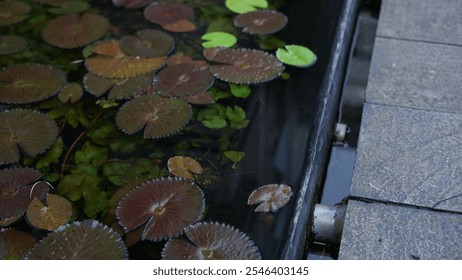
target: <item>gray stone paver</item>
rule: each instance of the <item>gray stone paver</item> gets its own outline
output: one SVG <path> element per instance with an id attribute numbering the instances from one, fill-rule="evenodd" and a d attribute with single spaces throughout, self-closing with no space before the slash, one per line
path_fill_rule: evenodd
<path id="1" fill-rule="evenodd" d="M 382 0 L 382 3 L 377 35 L 398 38 L 414 40 L 419 40 L 452 44 L 462 45 L 462 1 L 458 0 Z"/>
<path id="2" fill-rule="evenodd" d="M 366 101 L 370 103 L 376 103 L 431 110 L 462 113 L 462 47 L 436 44 L 380 38 L 376 38 L 369 77 Z"/>
<path id="3" fill-rule="evenodd" d="M 446 213 L 379 203 L 366 203 L 358 201 L 350 201 L 348 206 L 346 219 L 340 251 L 339 259 L 462 259 L 462 253 L 460 241 L 462 240 L 462 214 Z"/>

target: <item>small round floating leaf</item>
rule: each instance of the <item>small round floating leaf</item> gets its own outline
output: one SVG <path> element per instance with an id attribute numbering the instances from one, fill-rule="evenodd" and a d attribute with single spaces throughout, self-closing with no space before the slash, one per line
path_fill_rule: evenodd
<path id="1" fill-rule="evenodd" d="M 14 35 L 0 35 L 0 55 L 5 55 L 17 53 L 22 51 L 26 49 L 27 47 L 27 42 L 24 38 Z"/>
<path id="2" fill-rule="evenodd" d="M 114 5 L 118 7 L 124 6 L 126 8 L 130 9 L 134 9 L 143 7 L 152 2 L 152 0 L 113 0 Z"/>
<path id="3" fill-rule="evenodd" d="M 186 19 L 182 19 L 170 24 L 162 24 L 161 27 L 165 30 L 172 32 L 178 32 L 176 33 L 185 32 L 191 32 L 196 30 L 196 25 L 192 22 Z"/>
<path id="4" fill-rule="evenodd" d="M 268 184 L 260 187 L 252 192 L 248 199 L 248 205 L 251 205 L 261 203 L 255 210 L 255 212 L 275 212 L 282 207 L 286 205 L 289 201 L 292 194 L 291 187 L 285 184 Z"/>
<path id="5" fill-rule="evenodd" d="M 303 46 L 297 45 L 285 45 L 285 49 L 279 48 L 276 53 L 277 58 L 285 64 L 294 66 L 299 67 L 307 67 L 311 66 L 316 62 L 317 58 L 315 54 L 309 49 Z"/>
<path id="6" fill-rule="evenodd" d="M 138 97 L 124 105 L 118 112 L 116 116 L 116 122 L 119 128 L 128 134 L 133 134 L 139 131 L 145 127 L 144 134 L 144 138 L 159 138 L 168 136 L 174 134 L 184 127 L 190 120 L 192 113 L 190 106 L 185 100 L 171 97 L 164 97 L 154 94 Z"/>
<path id="7" fill-rule="evenodd" d="M 193 64 L 176 64 L 163 69 L 155 77 L 153 81 L 153 87 L 156 92 L 164 96 L 174 96 L 183 97 L 193 95 L 205 91 L 213 85 L 214 77 L 210 72 L 207 67 L 197 67 Z"/>
<path id="8" fill-rule="evenodd" d="M 19 64 L 0 71 L 0 102 L 16 104 L 24 104 L 43 100 L 52 96 L 56 95 L 65 84 L 66 78 L 63 72 L 48 65 L 30 64 Z"/>
<path id="9" fill-rule="evenodd" d="M 0 230 L 0 260 L 19 260 L 23 258 L 29 250 L 33 247 L 36 242 L 35 238 L 31 235 L 25 232 L 13 229 L 7 229 L 3 230 Z"/>
<path id="10" fill-rule="evenodd" d="M 19 147 L 28 156 L 35 156 L 43 152 L 55 142 L 58 133 L 58 129 L 54 121 L 44 114 L 38 112 L 27 110 L 16 109 L 9 111 L 4 111 L 0 112 L 0 164 L 9 163 L 14 163 L 19 162 Z"/>
<path id="11" fill-rule="evenodd" d="M 20 22 L 24 20 L 29 17 L 29 13 L 31 8 L 28 4 L 18 1 L 2 1 L 0 4 L 0 27 L 9 25 Z"/>
<path id="12" fill-rule="evenodd" d="M 86 220 L 82 222 L 76 222 L 62 226 L 53 232 L 49 234 L 34 246 L 26 255 L 26 259 L 75 260 L 116 260 L 127 259 L 128 256 L 127 249 L 120 237 L 115 231 L 95 220 Z"/>
<path id="13" fill-rule="evenodd" d="M 142 239 L 155 241 L 162 240 L 177 236 L 183 232 L 183 228 L 196 222 L 200 217 L 204 208 L 204 200 L 202 191 L 189 180 L 174 178 L 164 178 L 146 182 L 130 192 L 125 198 L 120 201 L 116 213 L 119 222 L 124 228 L 126 232 L 134 229 L 146 223 L 142 235 Z"/>
<path id="14" fill-rule="evenodd" d="M 46 200 L 47 206 L 38 199 L 34 198 L 28 207 L 26 214 L 27 220 L 29 224 L 36 228 L 41 229 L 47 230 L 51 231 L 56 229 L 60 226 L 65 224 L 69 221 L 72 214 L 72 206 L 70 202 L 65 198 L 58 195 L 47 194 Z"/>
<path id="15" fill-rule="evenodd" d="M 224 32 L 210 32 L 212 33 L 207 33 L 202 36 L 201 39 L 205 41 L 207 41 L 202 43 L 203 48 L 222 47 L 230 47 L 236 44 L 237 40 L 237 38 L 232 34 Z"/>
<path id="16" fill-rule="evenodd" d="M 288 21 L 286 16 L 282 13 L 275 10 L 258 10 L 236 16 L 234 20 L 234 25 L 237 27 L 243 27 L 243 32 L 254 34 L 258 34 L 262 35 L 267 34 L 271 34 L 279 31 L 285 27 Z"/>
<path id="17" fill-rule="evenodd" d="M 81 15 L 75 13 L 67 15 L 61 16 L 48 22 L 41 33 L 44 40 L 51 45 L 67 49 L 77 48 L 88 44 L 102 37 L 109 29 L 110 25 L 108 20 L 104 17 L 100 15 L 90 13 L 86 13 L 80 16 Z"/>
<path id="18" fill-rule="evenodd" d="M 224 81 L 239 84 L 254 84 L 269 81 L 279 76 L 285 68 L 280 61 L 274 56 L 266 52 L 258 50 L 244 49 L 210 48 L 203 50 L 203 55 L 209 60 L 213 62 L 222 63 L 216 65 L 210 66 L 210 72 L 217 78 Z"/>
<path id="19" fill-rule="evenodd" d="M 208 92 L 201 92 L 196 94 L 188 96 L 185 97 L 185 100 L 192 104 L 203 105 L 211 104 L 215 103 L 215 101 L 212 95 Z"/>
<path id="20" fill-rule="evenodd" d="M 163 3 L 155 2 L 145 8 L 144 13 L 144 17 L 149 21 L 153 23 L 161 25 L 168 24 L 173 24 L 181 20 L 186 20 L 193 17 L 194 13 L 193 8 L 186 4 L 176 3 L 171 3 L 165 2 Z"/>
<path id="21" fill-rule="evenodd" d="M 193 180 L 195 176 L 192 174 L 202 174 L 203 170 L 201 164 L 197 161 L 189 157 L 179 156 L 175 156 L 168 159 L 167 165 L 169 172 L 173 174 L 174 176 Z"/>
<path id="22" fill-rule="evenodd" d="M 58 4 L 55 4 L 59 7 L 47 9 L 49 12 L 54 14 L 58 14 L 62 15 L 63 14 L 78 13 L 83 12 L 89 9 L 90 5 L 86 2 L 82 1 L 73 1 L 69 0 L 70 1 L 62 3 Z"/>
<path id="23" fill-rule="evenodd" d="M 267 0 L 226 0 L 225 3 L 226 7 L 230 10 L 236 13 L 241 14 L 253 11 L 257 9 L 258 8 L 267 8 L 268 4 Z"/>
<path id="24" fill-rule="evenodd" d="M 83 95 L 83 90 L 81 85 L 77 83 L 69 83 L 63 87 L 58 96 L 59 100 L 63 103 L 65 103 L 69 102 L 74 103 L 78 101 Z"/>
<path id="25" fill-rule="evenodd" d="M 122 51 L 128 55 L 132 56 L 149 57 L 157 57 L 166 55 L 172 51 L 174 47 L 174 40 L 172 36 L 165 32 L 157 30 L 151 29 L 137 31 L 136 36 L 127 36 L 123 37 L 120 41 L 120 47 Z"/>
<path id="26" fill-rule="evenodd" d="M 187 259 L 191 260 L 195 259 L 220 260 L 260 260 L 261 256 L 253 241 L 245 234 L 231 226 L 214 222 L 205 222 L 192 225 L 184 229 L 185 234 L 192 243 L 178 239 L 170 239 L 166 244 L 162 252 L 163 259 L 174 260 Z"/>

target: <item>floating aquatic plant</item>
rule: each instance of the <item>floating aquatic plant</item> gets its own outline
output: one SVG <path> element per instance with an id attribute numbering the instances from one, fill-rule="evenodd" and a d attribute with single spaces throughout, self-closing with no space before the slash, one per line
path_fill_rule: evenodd
<path id="1" fill-rule="evenodd" d="M 267 34 L 271 34 L 279 31 L 285 27 L 287 23 L 287 17 L 282 13 L 275 10 L 258 10 L 236 16 L 234 19 L 234 25 L 237 27 L 242 27 L 244 32 L 252 34 L 257 34 L 262 35 Z"/>
<path id="2" fill-rule="evenodd" d="M 140 58 L 126 55 L 119 47 L 119 41 L 115 40 L 109 40 L 96 45 L 91 50 L 94 55 L 85 59 L 85 65 L 90 72 L 97 75 L 108 78 L 129 78 L 134 77 L 154 71 L 161 67 L 164 63 L 166 58 L 165 56 L 153 58 Z"/>
<path id="3" fill-rule="evenodd" d="M 118 234 L 108 227 L 95 220 L 86 220 L 81 222 L 76 222 L 62 226 L 38 242 L 27 254 L 25 258 L 30 259 L 74 260 L 110 260 L 127 259 L 128 255 L 126 247 Z"/>
<path id="4" fill-rule="evenodd" d="M 204 105 L 216 103 L 212 95 L 208 92 L 201 92 L 196 94 L 184 97 L 186 101 L 187 101 L 192 104 L 200 105 Z"/>
<path id="5" fill-rule="evenodd" d="M 268 4 L 267 0 L 226 0 L 225 3 L 226 7 L 230 10 L 236 13 L 241 14 L 253 11 L 259 8 L 267 8 Z"/>
<path id="6" fill-rule="evenodd" d="M 63 87 L 58 96 L 59 100 L 63 103 L 65 103 L 69 102 L 74 103 L 78 101 L 83 95 L 83 90 L 81 85 L 77 83 L 68 83 Z"/>
<path id="7" fill-rule="evenodd" d="M 14 35 L 0 35 L 0 55 L 4 55 L 13 54 L 20 52 L 26 49 L 27 47 L 27 42 L 24 38 Z"/>
<path id="8" fill-rule="evenodd" d="M 185 54 L 181 53 L 177 53 L 168 57 L 166 61 L 167 66 L 170 66 L 178 64 L 188 64 L 193 62 L 193 59 L 189 56 Z"/>
<path id="9" fill-rule="evenodd" d="M 251 193 L 248 199 L 248 205 L 251 205 L 261 203 L 255 210 L 255 212 L 275 212 L 282 207 L 286 205 L 289 201 L 292 194 L 291 187 L 285 184 L 271 184 L 262 186 L 255 190 Z"/>
<path id="10" fill-rule="evenodd" d="M 166 244 L 162 252 L 163 259 L 172 260 L 252 260 L 260 260 L 261 256 L 257 248 L 247 235 L 231 226 L 214 222 L 205 222 L 192 225 L 184 229 L 185 234 L 190 242 L 179 239 L 170 239 Z"/>
<path id="11" fill-rule="evenodd" d="M 233 163 L 232 169 L 233 168 L 234 170 L 237 166 L 237 162 L 238 164 L 245 156 L 245 152 L 240 151 L 236 151 L 231 150 L 227 151 L 226 151 L 223 153 L 225 157 L 232 161 Z"/>
<path id="12" fill-rule="evenodd" d="M 127 194 L 125 198 L 120 201 L 116 213 L 120 223 L 127 232 L 145 224 L 142 236 L 143 240 L 150 240 L 154 241 L 166 239 L 180 235 L 185 227 L 196 222 L 200 217 L 204 209 L 204 200 L 202 191 L 190 180 L 175 178 L 163 178 L 163 179 L 148 181 L 139 186 Z"/>
<path id="13" fill-rule="evenodd" d="M 152 0 L 112 0 L 113 4 L 117 7 L 121 7 L 122 6 L 125 8 L 132 9 L 141 8 L 152 2 Z"/>
<path id="14" fill-rule="evenodd" d="M 2 1 L 0 4 L 0 27 L 9 25 L 17 23 L 22 21 L 28 18 L 31 8 L 28 4 L 18 1 Z"/>
<path id="15" fill-rule="evenodd" d="M 33 236 L 28 233 L 21 231 L 13 229 L 0 229 L 0 260 L 19 260 L 23 258 L 29 250 L 33 247 L 36 242 L 36 240 Z"/>
<path id="16" fill-rule="evenodd" d="M 236 44 L 237 40 L 236 36 L 232 34 L 224 32 L 211 32 L 205 34 L 200 38 L 206 42 L 201 43 L 204 48 L 221 47 L 231 47 Z"/>
<path id="17" fill-rule="evenodd" d="M 97 97 L 102 96 L 105 92 L 109 91 L 108 96 L 109 99 L 128 99 L 132 98 L 137 95 L 140 94 L 150 86 L 151 86 L 153 73 L 146 74 L 132 78 L 116 79 L 105 78 L 100 76 L 95 75 L 91 73 L 87 73 L 84 77 L 84 81 L 83 79 L 85 90 Z"/>
<path id="18" fill-rule="evenodd" d="M 0 71 L 0 102 L 16 104 L 24 104 L 43 100 L 52 96 L 56 95 L 66 82 L 66 78 L 63 72 L 49 65 L 31 64 L 21 64 L 12 66 Z"/>
<path id="19" fill-rule="evenodd" d="M 39 229 L 43 229 L 51 231 L 56 229 L 60 226 L 64 225 L 70 220 L 72 213 L 72 206 L 69 200 L 61 196 L 52 194 L 47 194 L 46 200 L 47 206 L 39 199 L 35 197 L 27 208 L 26 215 L 28 223 L 34 227 Z"/>
<path id="20" fill-rule="evenodd" d="M 90 5 L 86 2 L 84 1 L 68 0 L 65 2 L 53 4 L 54 8 L 50 8 L 47 10 L 51 13 L 60 15 L 67 14 L 84 12 L 90 8 Z"/>
<path id="21" fill-rule="evenodd" d="M 43 152 L 53 144 L 56 140 L 58 132 L 58 129 L 54 121 L 44 114 L 34 111 L 18 109 L 15 109 L 10 111 L 4 111 L 0 112 L 0 164 L 11 163 L 15 163 L 19 162 L 19 149 L 28 156 L 35 156 Z"/>
<path id="22" fill-rule="evenodd" d="M 169 172 L 173 174 L 174 176 L 194 180 L 194 174 L 202 174 L 203 170 L 201 164 L 197 161 L 189 157 L 181 156 L 175 156 L 168 159 L 167 165 Z"/>
<path id="23" fill-rule="evenodd" d="M 109 29 L 109 21 L 104 17 L 100 15 L 91 13 L 85 13 L 82 15 L 76 13 L 72 14 L 60 16 L 48 22 L 41 32 L 42 38 L 48 43 L 54 46 L 67 49 L 77 48 L 88 44 L 102 37 Z"/>
<path id="24" fill-rule="evenodd" d="M 260 50 L 244 49 L 210 48 L 208 49 L 204 49 L 203 54 L 208 60 L 221 64 L 210 66 L 211 73 L 217 78 L 229 82 L 239 84 L 254 84 L 269 81 L 279 76 L 285 68 L 280 61 L 273 55 Z"/>
<path id="25" fill-rule="evenodd" d="M 118 112 L 116 116 L 116 122 L 119 128 L 128 134 L 132 134 L 144 129 L 144 138 L 159 138 L 169 136 L 175 134 L 187 124 L 191 118 L 192 112 L 190 106 L 185 100 L 172 97 L 164 97 L 154 94 L 138 97 L 125 104 Z"/>
<path id="26" fill-rule="evenodd" d="M 153 29 L 146 29 L 137 31 L 135 36 L 124 36 L 120 41 L 120 47 L 123 52 L 131 56 L 150 57 L 157 57 L 166 55 L 170 53 L 174 48 L 175 43 L 172 36 L 165 32 Z"/>
<path id="27" fill-rule="evenodd" d="M 154 2 L 146 7 L 144 11 L 144 17 L 149 21 L 153 23 L 161 25 L 161 27 L 169 31 L 174 32 L 187 32 L 194 31 L 196 28 L 195 24 L 188 20 L 194 16 L 194 9 L 188 5 L 180 3 L 160 2 Z"/>
<path id="28" fill-rule="evenodd" d="M 286 45 L 284 49 L 283 48 L 279 48 L 276 53 L 277 58 L 284 63 L 290 65 L 298 67 L 307 67 L 311 66 L 315 63 L 317 59 L 315 54 L 309 49 L 303 46 L 295 45 Z"/>

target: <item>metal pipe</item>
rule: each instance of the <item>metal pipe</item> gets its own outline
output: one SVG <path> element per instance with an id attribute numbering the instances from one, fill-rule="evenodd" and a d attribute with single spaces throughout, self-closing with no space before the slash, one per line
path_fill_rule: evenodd
<path id="1" fill-rule="evenodd" d="M 312 232 L 314 236 L 314 241 L 317 242 L 332 245 L 339 245 L 341 239 L 345 217 L 346 209 L 346 205 L 344 204 L 332 206 L 328 206 L 320 204 L 315 204 L 314 217 L 312 228 Z"/>

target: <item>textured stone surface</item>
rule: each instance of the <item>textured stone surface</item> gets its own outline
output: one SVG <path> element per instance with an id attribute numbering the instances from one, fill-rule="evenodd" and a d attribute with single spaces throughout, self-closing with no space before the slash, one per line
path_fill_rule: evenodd
<path id="1" fill-rule="evenodd" d="M 415 40 L 420 40 L 462 45 L 462 1 L 458 0 L 382 0 L 380 19 L 377 34 L 380 36 L 385 36 Z"/>
<path id="2" fill-rule="evenodd" d="M 462 259 L 462 214 L 446 213 L 378 203 L 367 203 L 351 200 L 348 205 L 345 226 L 340 251 L 339 259 Z"/>
<path id="3" fill-rule="evenodd" d="M 394 105 L 398 106 L 450 112 L 462 113 L 462 47 L 382 38 L 376 38 L 366 97 L 366 102 Z"/>
<path id="4" fill-rule="evenodd" d="M 429 207 L 462 212 L 462 116 L 460 115 L 387 106 L 366 104 L 364 110 L 358 150 L 352 184 L 351 195 L 384 201 L 389 201 L 406 204 Z"/>

